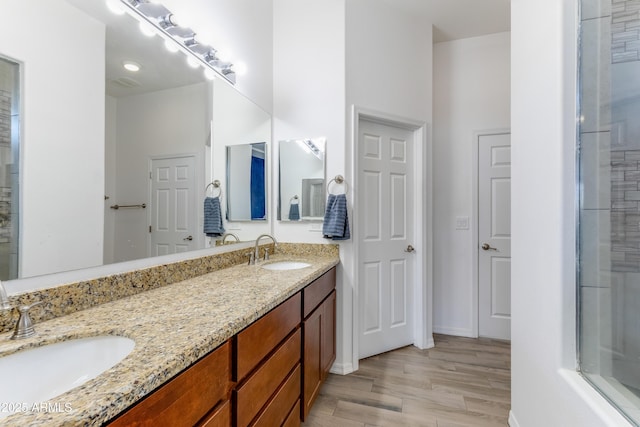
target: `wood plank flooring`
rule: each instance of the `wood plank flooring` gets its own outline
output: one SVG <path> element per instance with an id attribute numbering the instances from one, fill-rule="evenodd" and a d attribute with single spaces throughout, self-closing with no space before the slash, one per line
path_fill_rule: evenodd
<path id="1" fill-rule="evenodd" d="M 358 371 L 347 376 L 329 375 L 303 427 L 344 427 L 402 426 L 452 427 L 473 426 L 485 427 L 508 426 L 507 422 L 510 405 L 510 344 L 503 341 L 434 335 L 436 347 L 428 350 L 420 350 L 411 346 L 362 360 Z"/>

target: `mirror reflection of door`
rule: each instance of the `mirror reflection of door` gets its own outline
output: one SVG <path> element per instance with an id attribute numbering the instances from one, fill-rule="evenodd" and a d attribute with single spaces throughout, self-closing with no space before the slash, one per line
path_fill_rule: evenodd
<path id="1" fill-rule="evenodd" d="M 18 277 L 18 225 L 19 170 L 20 126 L 20 83 L 19 78 L 20 74 L 19 65 L 11 61 L 0 57 L 0 280 L 14 279 Z"/>
<path id="2" fill-rule="evenodd" d="M 324 184 L 324 179 L 318 178 L 313 179 L 302 179 L 302 217 L 305 219 L 323 218 L 325 209 Z"/>

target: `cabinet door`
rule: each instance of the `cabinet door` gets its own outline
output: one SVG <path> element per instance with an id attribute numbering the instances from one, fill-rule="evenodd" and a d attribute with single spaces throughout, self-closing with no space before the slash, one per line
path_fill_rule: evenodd
<path id="1" fill-rule="evenodd" d="M 336 292 L 334 289 L 324 302 L 323 305 L 324 315 L 322 319 L 321 331 L 322 335 L 321 357 L 322 375 L 322 380 L 324 380 L 328 374 L 336 358 L 336 334 L 335 330 L 336 318 Z"/>
<path id="2" fill-rule="evenodd" d="M 219 403 L 229 399 L 231 384 L 231 344 L 227 342 L 174 378 L 117 418 L 110 425 L 111 427 L 130 426 L 170 427 L 193 426 Z"/>
<path id="3" fill-rule="evenodd" d="M 322 378 L 322 357 L 321 353 L 322 349 L 322 322 L 324 315 L 324 310 L 321 304 L 304 322 L 304 342 L 303 351 L 304 359 L 303 363 L 304 367 L 303 388 L 303 412 L 302 416 L 303 420 L 307 417 L 313 403 L 318 395 Z"/>

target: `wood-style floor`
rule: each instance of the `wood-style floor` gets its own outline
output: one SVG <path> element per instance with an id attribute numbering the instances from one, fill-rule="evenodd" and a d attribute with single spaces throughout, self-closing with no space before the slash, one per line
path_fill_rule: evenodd
<path id="1" fill-rule="evenodd" d="M 423 351 L 411 346 L 362 360 L 358 371 L 347 376 L 329 375 L 303 427 L 320 426 L 326 427 L 413 426 L 446 427 L 477 426 L 506 426 L 510 404 L 510 344 L 503 341 L 435 335 L 435 348 Z"/>

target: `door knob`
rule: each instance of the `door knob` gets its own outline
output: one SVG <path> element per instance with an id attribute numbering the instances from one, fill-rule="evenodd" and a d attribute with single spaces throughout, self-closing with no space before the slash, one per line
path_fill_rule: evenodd
<path id="1" fill-rule="evenodd" d="M 192 241 L 193 239 L 193 238 L 191 235 L 183 239 L 185 241 Z"/>
<path id="2" fill-rule="evenodd" d="M 415 249 L 412 245 L 408 245 L 406 249 L 404 251 L 408 253 L 411 253 L 415 251 Z"/>
<path id="3" fill-rule="evenodd" d="M 492 247 L 487 243 L 483 243 L 481 247 L 484 251 L 491 250 L 497 251 L 497 248 Z"/>

